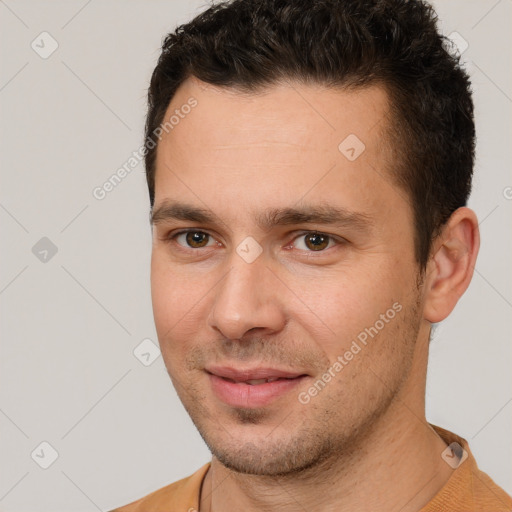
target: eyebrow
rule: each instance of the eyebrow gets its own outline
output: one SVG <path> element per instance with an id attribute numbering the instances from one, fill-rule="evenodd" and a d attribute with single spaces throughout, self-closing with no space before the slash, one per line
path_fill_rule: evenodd
<path id="1" fill-rule="evenodd" d="M 256 223 L 261 230 L 268 230 L 276 226 L 314 223 L 326 225 L 335 225 L 340 227 L 351 228 L 362 231 L 369 231 L 374 224 L 373 219 L 364 213 L 350 211 L 346 209 L 327 204 L 311 205 L 306 204 L 298 207 L 271 208 L 256 215 Z M 176 220 L 206 224 L 226 224 L 208 209 L 197 207 L 183 202 L 164 200 L 161 204 L 151 210 L 150 221 L 152 225 L 157 225 L 167 221 Z"/>

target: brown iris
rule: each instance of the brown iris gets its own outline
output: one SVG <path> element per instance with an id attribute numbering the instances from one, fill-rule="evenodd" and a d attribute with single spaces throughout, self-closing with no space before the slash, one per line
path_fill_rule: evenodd
<path id="1" fill-rule="evenodd" d="M 306 246 L 314 251 L 324 250 L 329 244 L 329 237 L 318 233 L 312 233 L 305 236 L 305 242 Z"/>
<path id="2" fill-rule="evenodd" d="M 204 247 L 208 243 L 208 239 L 209 235 L 203 232 L 191 232 L 186 233 L 186 242 L 193 248 L 197 248 Z"/>

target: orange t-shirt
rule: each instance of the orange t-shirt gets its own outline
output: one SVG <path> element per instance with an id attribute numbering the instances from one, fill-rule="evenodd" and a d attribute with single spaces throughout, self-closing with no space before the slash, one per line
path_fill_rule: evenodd
<path id="1" fill-rule="evenodd" d="M 487 474 L 479 470 L 466 440 L 442 428 L 431 425 L 444 441 L 449 445 L 456 441 L 467 453 L 467 457 L 453 472 L 450 478 L 437 494 L 418 512 L 512 512 L 512 499 L 505 491 L 495 484 Z M 192 475 L 162 488 L 134 502 L 116 509 L 110 512 L 197 512 L 199 508 L 199 501 L 201 484 L 211 464 L 207 463 Z"/>

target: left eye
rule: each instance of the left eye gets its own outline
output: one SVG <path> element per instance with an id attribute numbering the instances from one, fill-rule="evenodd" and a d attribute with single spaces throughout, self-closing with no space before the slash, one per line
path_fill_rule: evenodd
<path id="1" fill-rule="evenodd" d="M 314 232 L 307 232 L 309 233 L 304 233 L 298 236 L 295 240 L 302 241 L 303 247 L 296 247 L 302 250 L 313 251 L 322 251 L 329 247 L 331 241 L 334 245 L 335 243 L 334 239 L 328 235 L 320 233 Z M 305 247 L 305 249 L 302 248 Z"/>

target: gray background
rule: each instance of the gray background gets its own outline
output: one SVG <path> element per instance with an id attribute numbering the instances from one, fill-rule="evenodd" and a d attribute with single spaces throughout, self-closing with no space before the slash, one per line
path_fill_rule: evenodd
<path id="1" fill-rule="evenodd" d="M 133 351 L 145 338 L 156 342 L 149 290 L 150 235 L 147 192 L 141 163 L 103 200 L 94 199 L 92 189 L 103 184 L 142 145 L 147 83 L 159 53 L 162 36 L 200 11 L 205 2 L 163 1 L 59 1 L 48 2 L 0 0 L 2 65 L 0 81 L 2 178 L 0 212 L 3 246 L 0 273 L 1 328 L 0 379 L 0 511 L 104 511 L 131 501 L 195 471 L 210 455 L 175 395 L 161 359 L 152 352 L 138 360 Z M 481 221 L 482 247 L 471 286 L 449 319 L 438 326 L 432 345 L 427 390 L 427 419 L 467 438 L 481 468 L 510 493 L 512 489 L 511 406 L 511 211 L 512 207 L 511 140 L 512 81 L 511 76 L 511 0 L 471 1 L 436 2 L 445 35 L 457 30 L 469 45 L 463 54 L 474 84 L 478 138 L 476 175 L 471 203 Z M 47 31 L 59 46 L 53 54 L 44 59 L 31 47 L 32 41 L 40 53 L 51 49 L 51 40 L 41 32 Z M 51 450 L 40 443 L 46 440 L 60 455 L 47 470 L 39 466 L 51 461 Z M 58 250 L 53 256 L 48 242 L 46 236 Z"/>

